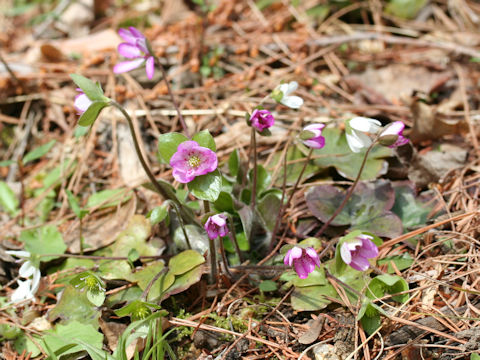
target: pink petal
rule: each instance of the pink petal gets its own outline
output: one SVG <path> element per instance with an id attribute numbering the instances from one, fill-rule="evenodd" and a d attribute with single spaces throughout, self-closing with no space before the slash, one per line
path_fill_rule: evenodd
<path id="1" fill-rule="evenodd" d="M 358 257 L 353 258 L 350 264 L 349 262 L 349 265 L 353 268 L 359 271 L 364 271 L 368 269 L 370 265 L 370 264 L 366 258 L 360 256 L 356 256 Z"/>
<path id="2" fill-rule="evenodd" d="M 325 138 L 322 136 L 317 137 L 319 138 L 315 138 L 307 140 L 306 140 L 301 141 L 307 146 L 311 148 L 318 149 L 323 148 L 325 145 Z"/>
<path id="3" fill-rule="evenodd" d="M 296 271 L 299 277 L 299 278 L 304 279 L 308 277 L 308 273 L 307 268 L 306 268 L 302 259 L 298 259 L 294 261 L 295 272 Z"/>
<path id="4" fill-rule="evenodd" d="M 132 26 L 130 26 L 129 29 L 132 35 L 137 38 L 145 38 L 145 37 L 139 30 Z"/>
<path id="5" fill-rule="evenodd" d="M 76 96 L 74 102 L 74 106 L 78 113 L 81 114 L 87 110 L 88 108 L 92 103 L 92 101 L 88 98 L 86 94 L 83 93 Z"/>
<path id="6" fill-rule="evenodd" d="M 293 259 L 300 259 L 302 257 L 303 249 L 299 247 L 295 246 L 290 250 L 292 258 Z"/>
<path id="7" fill-rule="evenodd" d="M 317 252 L 312 248 L 307 248 L 306 251 L 307 256 L 311 257 L 310 258 L 315 264 L 316 265 L 320 267 L 320 261 Z"/>
<path id="8" fill-rule="evenodd" d="M 403 122 L 399 121 L 395 121 L 387 127 L 386 128 L 381 134 L 381 136 L 388 135 L 401 135 L 403 131 L 405 126 Z"/>
<path id="9" fill-rule="evenodd" d="M 146 63 L 146 72 L 148 79 L 152 79 L 154 75 L 155 65 L 153 56 L 151 56 L 147 58 Z"/>
<path id="10" fill-rule="evenodd" d="M 313 132 L 320 131 L 319 136 L 321 132 L 326 125 L 324 124 L 312 124 L 304 127 L 304 130 L 311 131 Z"/>
<path id="11" fill-rule="evenodd" d="M 141 66 L 145 60 L 143 58 L 139 58 L 132 61 L 129 61 L 121 62 L 115 65 L 113 71 L 117 74 L 127 72 L 137 68 Z"/>
<path id="12" fill-rule="evenodd" d="M 135 45 L 137 39 L 136 38 L 130 31 L 124 28 L 122 28 L 118 30 L 118 34 L 128 43 Z"/>
<path id="13" fill-rule="evenodd" d="M 188 183 L 194 179 L 196 177 L 195 176 L 188 172 L 183 171 L 180 169 L 174 168 L 172 174 L 175 179 L 176 180 L 181 183 Z"/>
<path id="14" fill-rule="evenodd" d="M 127 58 L 137 58 L 142 56 L 142 54 L 140 50 L 137 46 L 127 43 L 120 43 L 118 47 L 118 53 L 123 56 Z"/>

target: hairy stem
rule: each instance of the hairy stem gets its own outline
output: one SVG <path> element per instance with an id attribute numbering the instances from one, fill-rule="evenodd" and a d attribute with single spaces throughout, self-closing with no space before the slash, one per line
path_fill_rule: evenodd
<path id="1" fill-rule="evenodd" d="M 188 246 L 191 248 L 187 233 L 184 225 L 183 220 L 184 219 L 189 222 L 193 223 L 197 222 L 195 220 L 188 212 L 184 211 L 182 206 L 179 202 L 178 199 L 170 197 L 168 193 L 164 190 L 156 180 L 151 170 L 147 164 L 144 158 L 139 145 L 136 132 L 131 117 L 121 105 L 114 101 L 110 103 L 121 112 L 127 120 L 134 144 L 135 150 L 142 166 L 150 181 L 153 185 L 157 191 L 157 192 L 161 194 L 164 199 L 172 200 L 175 212 L 177 213 L 182 230 L 186 240 Z"/>
<path id="2" fill-rule="evenodd" d="M 216 283 L 217 273 L 216 258 L 215 243 L 215 239 L 213 239 L 209 238 L 209 242 L 210 262 L 211 270 L 210 277 L 211 275 L 210 282 L 212 285 L 215 281 Z"/>
<path id="3" fill-rule="evenodd" d="M 324 224 L 321 228 L 315 235 L 315 237 L 319 237 L 326 229 L 331 223 L 335 219 L 345 206 L 352 195 L 360 179 L 367 160 L 369 154 L 371 150 L 376 143 L 376 138 L 368 148 L 362 161 L 358 174 L 351 187 L 350 187 L 343 200 L 336 210 L 328 220 Z"/>
<path id="4" fill-rule="evenodd" d="M 174 95 L 171 89 L 166 72 L 158 57 L 154 56 L 155 62 L 161 73 L 167 87 L 167 89 L 173 105 L 178 115 L 180 123 L 184 131 L 185 135 L 189 138 L 190 138 L 189 130 L 188 129 L 185 121 L 177 103 Z"/>
<path id="5" fill-rule="evenodd" d="M 252 140 L 253 162 L 253 169 L 252 184 L 251 199 L 251 203 L 250 205 L 253 213 L 255 210 L 256 202 L 256 198 L 257 176 L 257 156 L 256 135 L 256 131 L 252 126 L 251 134 Z"/>

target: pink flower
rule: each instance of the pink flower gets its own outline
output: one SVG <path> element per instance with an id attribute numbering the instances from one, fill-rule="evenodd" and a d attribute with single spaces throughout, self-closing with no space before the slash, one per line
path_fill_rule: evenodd
<path id="1" fill-rule="evenodd" d="M 74 100 L 74 106 L 77 112 L 77 115 L 82 115 L 88 108 L 92 103 L 92 102 L 82 90 L 81 88 L 77 88 L 76 90 L 80 93 L 76 95 L 76 96 Z"/>
<path id="2" fill-rule="evenodd" d="M 204 226 L 208 236 L 212 240 L 220 236 L 223 237 L 228 233 L 227 221 L 227 217 L 222 214 L 215 214 L 217 215 L 210 216 Z"/>
<path id="3" fill-rule="evenodd" d="M 402 135 L 405 126 L 403 122 L 399 121 L 396 121 L 391 124 L 385 128 L 385 129 L 380 135 L 380 140 L 385 136 L 397 136 L 397 137 L 396 141 L 392 144 L 388 146 L 391 148 L 398 147 L 404 145 L 410 141 Z"/>
<path id="4" fill-rule="evenodd" d="M 148 48 L 146 39 L 144 35 L 134 27 L 129 27 L 129 29 L 119 29 L 118 33 L 126 42 L 119 44 L 118 49 L 119 54 L 125 57 L 134 60 L 121 62 L 115 65 L 113 70 L 116 74 L 130 71 L 139 67 L 145 63 L 147 78 L 152 79 L 154 74 L 154 64 L 155 60 Z"/>
<path id="5" fill-rule="evenodd" d="M 185 141 L 178 146 L 176 153 L 174 153 L 170 160 L 170 164 L 173 169 L 173 175 L 175 179 L 181 183 L 187 183 L 193 180 L 197 176 L 204 175 L 213 171 L 217 168 L 218 162 L 217 157 L 215 152 L 205 147 L 200 146 L 196 141 Z"/>
<path id="6" fill-rule="evenodd" d="M 345 242 L 341 245 L 340 252 L 341 257 L 344 262 L 349 265 L 353 268 L 359 271 L 364 271 L 368 269 L 370 265 L 368 259 L 378 256 L 378 249 L 376 245 L 371 241 L 373 238 L 372 236 L 361 234 L 351 241 Z"/>
<path id="7" fill-rule="evenodd" d="M 302 142 L 307 146 L 311 148 L 318 149 L 325 147 L 325 137 L 321 136 L 323 128 L 325 127 L 325 124 L 312 124 L 305 127 L 300 135 Z"/>
<path id="8" fill-rule="evenodd" d="M 295 270 L 300 278 L 303 279 L 307 278 L 309 273 L 314 272 L 315 266 L 320 266 L 320 261 L 318 255 L 314 249 L 310 247 L 305 249 L 300 247 L 296 246 L 287 251 L 284 260 L 285 265 L 291 266 L 294 265 Z"/>
<path id="9" fill-rule="evenodd" d="M 275 120 L 272 114 L 267 110 L 263 109 L 264 110 L 256 109 L 255 109 L 251 115 L 250 120 L 252 126 L 260 132 L 261 132 L 265 129 L 269 128 L 274 125 Z"/>

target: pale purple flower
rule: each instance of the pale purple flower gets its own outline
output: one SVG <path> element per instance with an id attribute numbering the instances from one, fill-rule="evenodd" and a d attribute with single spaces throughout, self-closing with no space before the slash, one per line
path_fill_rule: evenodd
<path id="1" fill-rule="evenodd" d="M 345 242 L 341 245 L 340 252 L 341 258 L 346 264 L 359 271 L 364 271 L 369 268 L 370 264 L 368 259 L 378 257 L 378 249 L 376 245 L 372 242 L 373 237 L 365 234 L 361 234 L 351 241 Z"/>
<path id="2" fill-rule="evenodd" d="M 310 247 L 305 249 L 300 247 L 296 246 L 287 251 L 284 260 L 285 265 L 291 266 L 293 265 L 298 275 L 301 279 L 307 278 L 309 273 L 313 272 L 316 266 L 320 266 L 320 261 L 318 255 L 314 249 Z"/>
<path id="3" fill-rule="evenodd" d="M 133 60 L 121 62 L 115 65 L 113 71 L 118 74 L 119 73 L 127 72 L 142 66 L 145 62 L 147 78 L 152 79 L 154 74 L 155 59 L 150 52 L 147 45 L 147 41 L 144 35 L 134 27 L 129 27 L 129 29 L 125 29 L 123 28 L 119 29 L 118 34 L 126 41 L 118 45 L 118 51 L 120 55 Z"/>
<path id="4" fill-rule="evenodd" d="M 347 124 L 346 139 L 349 146 L 352 151 L 356 153 L 360 152 L 363 148 L 367 148 L 372 144 L 372 140 L 367 134 L 375 134 L 381 129 L 381 125 L 380 121 L 374 119 L 362 117 L 356 117 L 348 121 Z"/>
<path id="5" fill-rule="evenodd" d="M 173 169 L 173 177 L 181 183 L 187 183 L 193 180 L 197 176 L 204 175 L 213 171 L 217 168 L 218 162 L 216 153 L 208 148 L 200 146 L 196 141 L 185 141 L 178 146 L 176 153 L 174 153 L 170 160 L 170 164 Z"/>
<path id="6" fill-rule="evenodd" d="M 227 217 L 222 214 L 215 214 L 217 215 L 210 216 L 204 226 L 205 229 L 209 238 L 213 240 L 220 236 L 222 237 L 227 235 L 228 231 L 227 222 Z"/>
<path id="7" fill-rule="evenodd" d="M 312 124 L 305 127 L 304 128 L 301 134 L 301 141 L 307 146 L 311 148 L 318 149 L 325 147 L 325 137 L 322 136 L 322 131 L 326 124 Z M 305 134 L 308 134 L 307 138 L 305 138 Z"/>
<path id="8" fill-rule="evenodd" d="M 92 102 L 88 97 L 83 91 L 80 87 L 75 90 L 79 92 L 76 96 L 74 100 L 74 106 L 77 112 L 77 115 L 82 115 L 88 108 L 92 103 Z"/>
<path id="9" fill-rule="evenodd" d="M 393 135 L 397 136 L 397 137 L 396 141 L 392 144 L 388 146 L 391 148 L 398 147 L 404 145 L 410 141 L 402 135 L 405 126 L 403 122 L 399 121 L 396 121 L 386 127 L 384 131 L 380 134 L 380 139 L 384 136 L 389 136 Z"/>
<path id="10" fill-rule="evenodd" d="M 252 113 L 250 118 L 251 126 L 258 130 L 260 132 L 271 127 L 274 124 L 275 120 L 273 116 L 269 111 L 264 109 L 260 110 L 261 109 L 255 109 Z"/>

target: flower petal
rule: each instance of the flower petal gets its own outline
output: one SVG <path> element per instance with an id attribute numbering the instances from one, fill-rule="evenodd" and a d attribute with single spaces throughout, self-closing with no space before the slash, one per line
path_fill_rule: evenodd
<path id="1" fill-rule="evenodd" d="M 181 183 L 188 183 L 194 179 L 195 177 L 195 175 L 193 175 L 190 173 L 186 171 L 182 171 L 181 169 L 175 168 L 174 167 L 172 174 L 175 179 L 176 180 Z"/>
<path id="2" fill-rule="evenodd" d="M 10 255 L 22 258 L 30 258 L 31 254 L 27 251 L 19 250 L 8 250 L 4 252 Z"/>
<path id="3" fill-rule="evenodd" d="M 286 97 L 292 93 L 297 90 L 298 86 L 298 83 L 296 81 L 292 81 L 287 84 L 286 91 L 282 91 Z"/>
<path id="4" fill-rule="evenodd" d="M 361 151 L 361 149 L 368 147 L 371 145 L 372 141 L 366 134 L 353 130 L 350 133 L 346 131 L 346 139 L 348 144 L 350 148 L 353 152 L 357 153 Z"/>
<path id="5" fill-rule="evenodd" d="M 299 258 L 301 259 L 296 259 L 294 262 L 295 271 L 296 271 L 299 277 L 299 278 L 304 279 L 308 277 L 308 272 L 303 261 L 303 259 Z"/>
<path id="6" fill-rule="evenodd" d="M 341 246 L 340 250 L 340 254 L 342 259 L 346 264 L 350 264 L 352 259 L 351 252 L 348 246 L 348 243 L 344 242 Z"/>
<path id="7" fill-rule="evenodd" d="M 383 130 L 380 136 L 389 135 L 401 135 L 403 131 L 405 126 L 403 122 L 399 121 L 395 121 L 386 127 L 384 131 Z"/>
<path id="8" fill-rule="evenodd" d="M 154 58 L 155 57 L 151 56 L 147 58 L 146 63 L 146 70 L 147 78 L 151 80 L 153 78 L 154 74 L 155 66 L 154 62 Z"/>
<path id="9" fill-rule="evenodd" d="M 349 121 L 349 124 L 352 129 L 363 132 L 376 133 L 378 132 L 381 127 L 381 122 L 377 120 L 369 118 L 363 117 L 355 117 Z"/>
<path id="10" fill-rule="evenodd" d="M 118 45 L 118 49 L 117 49 L 119 54 L 127 58 L 138 58 L 142 56 L 142 54 L 140 50 L 137 46 L 127 43 L 122 43 Z"/>
<path id="11" fill-rule="evenodd" d="M 145 60 L 143 58 L 139 58 L 132 61 L 126 61 L 118 63 L 115 65 L 113 71 L 117 74 L 126 72 L 130 71 L 139 67 L 143 64 Z"/>
<path id="12" fill-rule="evenodd" d="M 83 93 L 76 96 L 74 102 L 74 107 L 77 111 L 78 114 L 81 114 L 87 110 L 92 103 L 92 102 L 88 97 L 86 94 Z"/>
<path id="13" fill-rule="evenodd" d="M 130 26 L 129 29 L 131 33 L 134 37 L 138 39 L 139 38 L 145 38 L 145 37 L 139 30 L 132 26 Z"/>
<path id="14" fill-rule="evenodd" d="M 135 45 L 137 39 L 129 30 L 124 28 L 120 28 L 118 31 L 118 33 L 122 38 L 125 41 L 130 44 Z"/>
<path id="15" fill-rule="evenodd" d="M 320 267 L 320 261 L 317 252 L 312 248 L 307 248 L 306 251 L 307 256 L 311 259 L 314 264 Z"/>
<path id="16" fill-rule="evenodd" d="M 360 256 L 357 256 L 353 258 L 349 265 L 353 268 L 359 271 L 363 271 L 367 270 L 370 266 L 370 265 L 369 261 L 365 258 Z"/>
<path id="17" fill-rule="evenodd" d="M 282 104 L 293 109 L 297 109 L 301 107 L 302 106 L 304 101 L 303 100 L 301 97 L 295 96 L 284 96 L 280 102 Z"/>
<path id="18" fill-rule="evenodd" d="M 24 278 L 27 278 L 35 274 L 35 273 L 38 269 L 34 266 L 33 265 L 30 261 L 25 261 L 27 262 L 23 263 L 19 270 L 19 275 Z"/>

